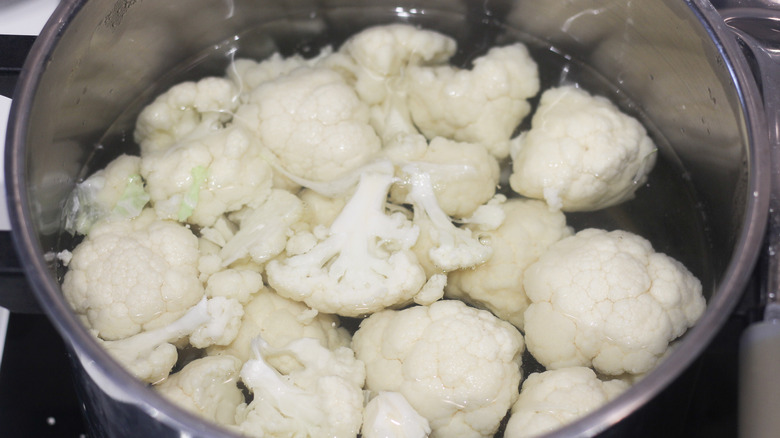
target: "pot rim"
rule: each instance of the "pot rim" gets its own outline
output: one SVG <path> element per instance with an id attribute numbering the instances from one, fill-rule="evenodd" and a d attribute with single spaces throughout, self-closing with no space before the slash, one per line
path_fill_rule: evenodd
<path id="1" fill-rule="evenodd" d="M 32 104 L 37 91 L 40 78 L 45 72 L 49 54 L 87 0 L 62 0 L 34 44 L 25 64 L 14 94 L 8 126 L 5 156 L 6 193 L 14 243 L 33 293 L 47 315 L 70 349 L 96 380 L 107 381 L 123 391 L 124 397 L 156 419 L 161 420 L 181 431 L 212 436 L 238 436 L 180 408 L 147 387 L 111 358 L 104 348 L 89 334 L 62 297 L 60 285 L 51 274 L 47 255 L 41 253 L 32 224 L 31 211 L 26 191 L 25 148 L 29 118 L 27 111 Z M 768 214 L 769 193 L 761 189 L 769 186 L 770 167 L 767 129 L 759 91 L 747 62 L 734 37 L 708 0 L 686 0 L 686 4 L 709 35 L 729 72 L 741 104 L 749 144 L 747 198 L 742 229 L 736 242 L 734 253 L 717 288 L 718 292 L 708 304 L 706 312 L 695 326 L 687 332 L 676 351 L 644 378 L 615 399 L 588 415 L 546 436 L 593 436 L 621 421 L 657 395 L 689 366 L 712 340 L 743 294 L 734 292 L 743 289 L 751 276 L 763 242 Z"/>

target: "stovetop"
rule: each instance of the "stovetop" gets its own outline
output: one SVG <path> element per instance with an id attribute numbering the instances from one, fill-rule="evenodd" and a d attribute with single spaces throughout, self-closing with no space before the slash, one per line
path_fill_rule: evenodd
<path id="1" fill-rule="evenodd" d="M 76 397 L 65 345 L 45 316 L 37 314 L 9 313 L 0 307 L 0 437 L 88 437 L 82 415 L 82 406 Z M 738 308 L 701 357 L 667 389 L 636 413 L 634 417 L 665 418 L 637 423 L 641 429 L 625 431 L 620 436 L 728 438 L 737 436 L 737 376 L 739 336 L 746 326 L 755 319 L 757 287 L 751 287 Z M 59 0 L 0 0 L 0 144 L 4 144 L 6 119 L 10 106 L 10 99 L 21 65 L 35 37 Z M 0 200 L 0 251 L 0 293 L 11 287 L 25 287 L 10 242 L 10 225 L 4 200 Z M 5 195 L 4 181 L 0 180 L 3 185 L 0 194 Z M 664 414 L 670 411 L 676 412 L 675 416 Z"/>

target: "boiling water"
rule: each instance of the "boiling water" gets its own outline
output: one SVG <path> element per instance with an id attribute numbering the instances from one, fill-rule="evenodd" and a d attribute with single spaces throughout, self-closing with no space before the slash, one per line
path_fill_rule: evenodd
<path id="1" fill-rule="evenodd" d="M 714 274 L 710 258 L 706 223 L 686 173 L 675 156 L 672 147 L 644 114 L 640 102 L 634 102 L 615 85 L 575 58 L 519 30 L 500 25 L 487 18 L 464 26 L 465 17 L 444 11 L 405 11 L 382 9 L 345 9 L 330 10 L 326 15 L 308 14 L 260 24 L 220 44 L 208 48 L 162 78 L 137 99 L 109 129 L 84 170 L 85 176 L 102 167 L 120 152 L 138 154 L 138 147 L 132 141 L 133 125 L 139 111 L 155 97 L 176 83 L 212 75 L 222 76 L 233 59 L 240 57 L 262 59 L 277 51 L 286 56 L 296 53 L 313 57 L 325 46 L 336 46 L 361 29 L 371 25 L 403 21 L 448 34 L 458 41 L 459 49 L 452 62 L 464 67 L 491 47 L 520 41 L 526 44 L 539 67 L 541 90 L 565 84 L 577 84 L 592 93 L 608 97 L 625 111 L 643 122 L 659 148 L 657 163 L 645 185 L 638 190 L 634 199 L 618 206 L 595 212 L 566 214 L 569 224 L 577 230 L 591 227 L 628 230 L 649 239 L 657 251 L 666 253 L 680 261 L 702 280 L 706 295 L 713 289 Z M 524 359 L 524 374 L 540 371 L 541 367 L 527 353 Z M 359 320 L 344 318 L 344 325 L 354 331 Z M 183 360 L 187 361 L 199 356 L 197 350 L 182 353 Z M 514 196 L 505 180 L 500 190 L 508 196 Z M 530 116 L 517 128 L 518 133 L 529 127 Z M 538 96 L 531 101 L 534 108 L 538 103 Z"/>

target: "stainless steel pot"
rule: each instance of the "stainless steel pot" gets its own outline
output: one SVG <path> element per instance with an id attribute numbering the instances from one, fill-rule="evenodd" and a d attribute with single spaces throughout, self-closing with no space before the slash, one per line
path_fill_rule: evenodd
<path id="1" fill-rule="evenodd" d="M 6 154 L 6 181 L 15 242 L 37 299 L 69 345 L 91 431 L 96 436 L 217 436 L 226 432 L 176 408 L 126 373 L 89 335 L 64 301 L 58 284 L 63 271 L 54 255 L 75 243 L 62 230 L 61 211 L 73 184 L 123 151 L 131 151 L 132 119 L 153 93 L 175 79 L 222 73 L 230 53 L 261 58 L 276 49 L 304 52 L 325 42 L 338 42 L 361 27 L 390 20 L 411 22 L 444 31 L 465 44 L 490 45 L 513 33 L 527 34 L 543 45 L 552 46 L 572 62 L 582 62 L 607 83 L 616 85 L 635 111 L 651 122 L 669 167 L 643 191 L 660 195 L 607 212 L 602 220 L 635 228 L 661 249 L 685 261 L 703 279 L 709 310 L 658 368 L 610 404 L 558 432 L 565 436 L 590 436 L 620 425 L 623 419 L 649 401 L 696 359 L 732 311 L 753 269 L 762 244 L 769 200 L 769 160 L 766 121 L 759 92 L 745 56 L 713 7 L 705 0 L 622 1 L 562 0 L 555 2 L 495 0 L 301 0 L 173 0 L 167 1 L 63 0 L 37 41 L 27 61 L 13 101 Z M 685 181 L 685 190 L 664 186 L 667 177 Z"/>

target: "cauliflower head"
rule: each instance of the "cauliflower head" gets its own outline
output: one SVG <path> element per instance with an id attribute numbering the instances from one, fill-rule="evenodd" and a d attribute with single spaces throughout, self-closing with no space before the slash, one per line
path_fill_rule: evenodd
<path id="1" fill-rule="evenodd" d="M 354 91 L 337 72 L 324 67 L 302 67 L 271 81 L 262 84 L 252 91 L 247 104 L 243 105 L 235 117 L 236 122 L 249 127 L 258 135 L 264 147 L 268 149 L 278 161 L 279 166 L 294 176 L 317 181 L 327 181 L 336 179 L 365 164 L 380 150 L 380 140 L 369 122 L 369 107 L 359 99 Z"/>
<path id="2" fill-rule="evenodd" d="M 270 289 L 263 289 L 248 303 L 244 307 L 244 314 L 240 328 L 234 340 L 229 345 L 208 347 L 209 355 L 224 354 L 233 356 L 245 361 L 252 357 L 252 341 L 259 336 L 273 348 L 281 348 L 295 340 L 303 338 L 315 339 L 326 348 L 334 350 L 340 347 L 349 346 L 351 342 L 351 335 L 345 328 L 341 327 L 339 318 L 334 315 L 316 312 L 300 302 L 291 300 L 280 296 Z M 293 365 L 283 361 L 285 357 L 270 357 L 266 360 L 279 370 L 286 370 Z"/>
<path id="3" fill-rule="evenodd" d="M 586 229 L 555 243 L 533 264 L 525 270 L 524 288 L 531 303 L 525 313 L 525 333 L 528 350 L 545 368 L 554 369 L 575 366 L 592 366 L 597 372 L 608 375 L 639 374 L 651 370 L 667 350 L 669 343 L 680 336 L 699 319 L 706 307 L 700 281 L 677 261 L 662 253 L 656 253 L 646 239 L 628 232 Z"/>
<path id="4" fill-rule="evenodd" d="M 71 233 L 86 235 L 95 223 L 109 216 L 120 218 L 130 219 L 139 216 L 150 199 L 144 187 L 144 182 L 140 174 L 140 165 L 141 161 L 140 157 L 123 154 L 110 162 L 105 168 L 96 172 L 75 187 L 65 206 L 65 221 L 64 228 Z"/>
<path id="5" fill-rule="evenodd" d="M 62 285 L 64 296 L 73 309 L 100 338 L 108 340 L 121 339 L 146 330 L 164 326 L 180 316 L 204 296 L 204 288 L 199 280 L 198 263 L 199 259 L 198 240 L 190 229 L 178 223 L 157 219 L 153 211 L 149 209 L 133 220 L 108 220 L 97 223 L 83 241 L 74 249 Z"/>
<path id="6" fill-rule="evenodd" d="M 459 69 L 451 66 L 411 66 L 405 71 L 404 82 L 408 95 L 408 104 L 413 122 L 428 139 L 440 136 L 464 142 L 481 143 L 498 159 L 509 156 L 510 138 L 523 119 L 530 113 L 531 105 L 527 100 L 538 93 L 540 85 L 537 65 L 530 55 L 525 45 L 517 43 L 512 45 L 493 48 L 484 55 L 474 60 L 472 70 Z"/>
<path id="7" fill-rule="evenodd" d="M 305 338 L 294 341 L 281 348 L 272 348 L 259 337 L 254 342 L 254 357 L 245 363 L 240 372 L 241 379 L 254 396 L 252 402 L 239 408 L 236 418 L 239 430 L 249 436 L 354 437 L 358 434 L 362 420 L 364 398 L 362 388 L 365 378 L 365 369 L 363 363 L 355 359 L 353 351 L 346 347 L 330 350 L 321 346 L 316 340 Z M 282 373 L 267 362 L 269 356 L 288 355 L 299 364 L 299 368 Z"/>
<path id="8" fill-rule="evenodd" d="M 605 208 L 632 198 L 636 190 L 643 185 L 656 160 L 656 147 L 639 121 L 621 111 L 607 99 L 570 86 L 546 90 L 542 95 L 539 107 L 533 116 L 531 128 L 516 138 L 512 147 L 512 174 L 509 181 L 512 189 L 523 196 L 545 200 L 552 208 L 567 211 L 591 211 Z"/>
<path id="9" fill-rule="evenodd" d="M 489 310 L 497 316 L 523 330 L 524 313 L 529 304 L 523 285 L 524 271 L 544 253 L 551 244 L 574 233 L 567 225 L 565 215 L 558 211 L 551 211 L 543 201 L 524 199 L 511 199 L 500 205 L 505 213 L 505 220 L 496 230 L 480 231 L 480 239 L 488 241 L 494 255 L 486 262 L 471 269 L 461 269 L 449 272 L 445 294 L 447 298 L 461 299 L 477 307 Z"/>
<path id="10" fill-rule="evenodd" d="M 427 419 L 432 430 L 431 437 L 492 437 L 511 406 L 517 398 L 521 375 L 521 356 L 524 349 L 523 337 L 514 326 L 498 319 L 487 311 L 475 309 L 455 300 L 442 300 L 427 306 L 417 306 L 398 311 L 387 310 L 373 314 L 362 322 L 353 339 L 353 348 L 358 359 L 366 364 L 366 388 L 374 392 L 385 391 L 399 392 L 419 414 Z"/>
<path id="11" fill-rule="evenodd" d="M 179 318 L 164 326 L 144 331 L 119 340 L 98 340 L 115 359 L 140 380 L 154 384 L 160 383 L 168 376 L 178 359 L 178 346 L 189 337 L 189 343 L 199 349 L 214 343 L 228 344 L 235 337 L 243 310 L 238 302 L 221 297 L 208 300 L 204 297 Z"/>
<path id="12" fill-rule="evenodd" d="M 219 129 L 231 120 L 233 114 L 240 104 L 239 93 L 234 83 L 228 79 L 216 77 L 207 77 L 196 82 L 190 81 L 177 84 L 159 96 L 141 111 L 137 119 L 133 138 L 140 146 L 142 155 L 170 148 L 174 144 L 191 136 L 197 137 L 214 130 Z"/>
<path id="13" fill-rule="evenodd" d="M 427 438 L 432 432 L 427 420 L 416 412 L 403 395 L 397 392 L 383 391 L 372 397 L 365 407 L 363 417 L 363 424 L 361 428 L 361 436 L 365 438 L 384 438 L 393 437 L 416 438 Z"/>
<path id="14" fill-rule="evenodd" d="M 262 155 L 262 147 L 252 133 L 241 126 L 232 125 L 225 128 L 210 131 L 202 135 L 177 142 L 167 148 L 161 148 L 153 152 L 142 153 L 141 173 L 147 183 L 147 188 L 156 211 L 161 218 L 179 220 L 205 227 L 212 226 L 222 214 L 248 207 L 255 208 L 261 205 L 270 194 L 273 178 L 272 168 Z"/>
<path id="15" fill-rule="evenodd" d="M 371 105 L 379 104 L 386 100 L 394 91 L 400 78 L 405 74 L 408 67 L 414 65 L 435 65 L 445 63 L 453 56 L 457 48 L 457 44 L 452 38 L 434 31 L 418 28 L 412 25 L 397 23 L 370 27 L 354 35 L 344 42 L 337 53 L 324 60 L 324 64 L 345 75 L 353 85 L 361 99 Z"/>
<path id="16" fill-rule="evenodd" d="M 393 179 L 392 173 L 366 172 L 361 177 L 355 193 L 345 206 L 328 231 L 327 236 L 307 252 L 286 258 L 271 260 L 266 266 L 267 279 L 270 285 L 282 296 L 305 303 L 318 311 L 346 316 L 362 316 L 388 307 L 409 303 L 420 290 L 428 279 L 410 249 L 417 239 L 419 231 L 402 213 L 398 212 L 388 215 L 386 211 L 386 198 Z"/>
<path id="17" fill-rule="evenodd" d="M 235 424 L 235 417 L 238 406 L 245 402 L 244 396 L 237 384 L 239 380 L 239 372 L 244 362 L 232 356 L 224 355 L 220 356 L 207 356 L 194 360 L 159 384 L 151 387 L 177 405 L 210 421 L 223 425 L 230 425 Z"/>
<path id="18" fill-rule="evenodd" d="M 533 437 L 547 433 L 588 414 L 614 398 L 630 386 L 627 382 L 617 379 L 602 381 L 592 369 L 584 367 L 572 367 L 530 374 L 523 383 L 519 398 L 512 407 L 511 414 L 503 436 L 510 438 Z"/>
<path id="19" fill-rule="evenodd" d="M 488 201 L 494 196 L 499 179 L 500 173 L 498 161 L 480 144 L 457 142 L 440 137 L 436 137 L 430 142 L 423 155 L 413 161 L 416 169 L 429 173 L 439 207 L 449 216 L 460 218 L 468 217 L 480 206 Z M 405 202 L 410 189 L 409 184 L 394 184 L 391 191 L 391 201 L 400 204 Z M 401 178 L 403 179 L 403 168 Z"/>

